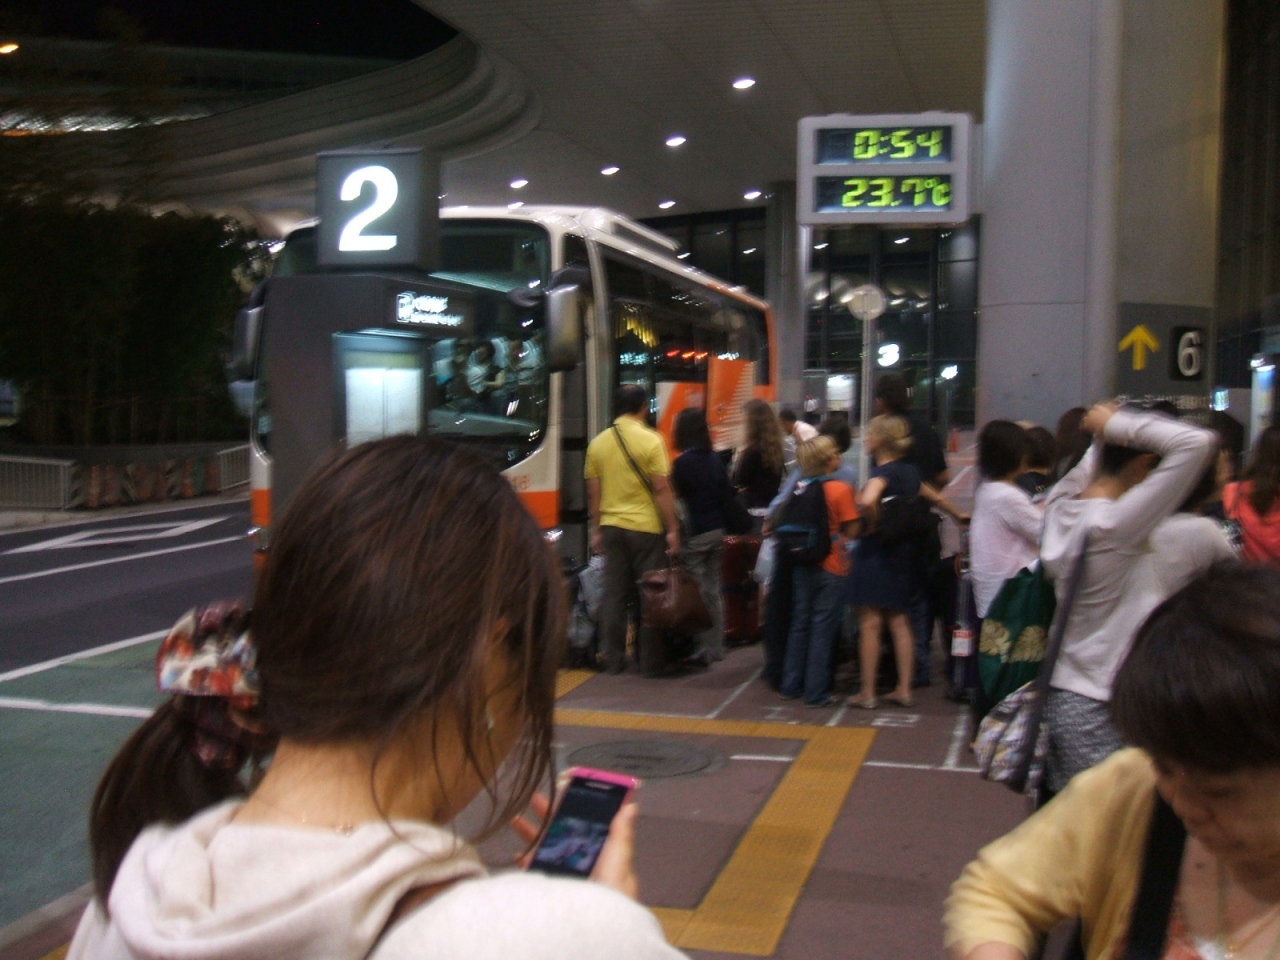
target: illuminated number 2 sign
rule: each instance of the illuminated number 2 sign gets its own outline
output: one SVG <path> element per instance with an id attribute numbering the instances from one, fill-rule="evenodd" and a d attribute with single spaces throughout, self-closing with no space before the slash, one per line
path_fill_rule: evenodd
<path id="1" fill-rule="evenodd" d="M 340 192 L 340 200 L 353 201 L 359 199 L 366 183 L 371 183 L 374 188 L 374 197 L 369 206 L 350 218 L 339 234 L 338 251 L 382 251 L 396 247 L 397 234 L 364 235 L 363 230 L 371 223 L 392 209 L 398 197 L 399 185 L 394 173 L 385 166 L 374 165 L 359 168 L 348 175 L 343 181 Z"/>
<path id="2" fill-rule="evenodd" d="M 389 150 L 381 151 L 343 151 L 320 154 L 317 159 L 317 252 L 319 265 L 332 268 L 414 267 L 431 270 L 435 245 L 437 167 L 418 150 Z"/>

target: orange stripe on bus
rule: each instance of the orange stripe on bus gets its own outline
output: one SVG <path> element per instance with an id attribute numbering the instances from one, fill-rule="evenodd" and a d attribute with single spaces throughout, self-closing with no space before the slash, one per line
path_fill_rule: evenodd
<path id="1" fill-rule="evenodd" d="M 251 519 L 254 526 L 265 528 L 270 525 L 271 517 L 271 488 L 253 488 L 251 492 Z"/>
<path id="2" fill-rule="evenodd" d="M 518 493 L 526 508 L 543 529 L 548 529 L 557 526 L 559 522 L 559 491 L 523 491 Z"/>

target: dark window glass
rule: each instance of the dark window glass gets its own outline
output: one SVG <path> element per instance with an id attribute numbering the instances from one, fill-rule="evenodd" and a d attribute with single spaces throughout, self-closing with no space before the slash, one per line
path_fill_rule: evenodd
<path id="1" fill-rule="evenodd" d="M 939 263 L 938 271 L 938 286 L 939 310 L 975 310 L 977 306 L 978 265 L 976 261 L 962 261 L 958 262 Z"/>
<path id="2" fill-rule="evenodd" d="M 951 360 L 970 359 L 976 356 L 977 338 L 977 324 L 976 315 L 971 312 L 940 311 L 936 316 L 934 331 L 934 354 L 936 358 Z"/>
<path id="3" fill-rule="evenodd" d="M 723 279 L 730 279 L 733 265 L 732 226 L 729 222 L 697 224 L 694 229 L 693 248 L 693 261 L 698 268 Z"/>
<path id="4" fill-rule="evenodd" d="M 978 258 L 978 235 L 976 225 L 972 223 L 939 231 L 939 261 L 947 261 L 974 260 Z"/>

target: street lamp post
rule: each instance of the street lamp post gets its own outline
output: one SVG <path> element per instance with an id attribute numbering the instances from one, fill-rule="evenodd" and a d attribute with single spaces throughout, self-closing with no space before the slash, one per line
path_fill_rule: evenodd
<path id="1" fill-rule="evenodd" d="M 882 290 L 875 285 L 867 284 L 855 288 L 851 293 L 847 302 L 848 310 L 863 323 L 862 337 L 861 382 L 859 420 L 860 424 L 859 485 L 865 485 L 869 472 L 869 459 L 866 443 L 866 429 L 872 404 L 872 355 L 874 348 L 875 321 L 885 312 L 886 299 Z"/>

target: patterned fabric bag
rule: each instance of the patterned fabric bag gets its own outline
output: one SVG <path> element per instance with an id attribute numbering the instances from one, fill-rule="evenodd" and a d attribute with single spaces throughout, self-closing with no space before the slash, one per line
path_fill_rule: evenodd
<path id="1" fill-rule="evenodd" d="M 1043 777 L 1048 747 L 1048 733 L 1043 723 L 1050 682 L 1074 601 L 1082 580 L 1089 542 L 1086 536 L 1074 565 L 1066 596 L 1053 623 L 1048 645 L 1039 673 L 1035 678 L 1001 700 L 981 721 L 972 748 L 984 779 L 1002 783 L 1017 793 L 1035 794 Z"/>
<path id="2" fill-rule="evenodd" d="M 982 622 L 979 650 L 979 670 L 981 685 L 982 703 L 975 705 L 979 716 L 984 716 L 991 708 L 1038 676 L 1047 651 L 1049 632 L 1056 607 L 1053 585 L 1047 577 L 1041 563 L 1037 562 L 1005 581 Z"/>

